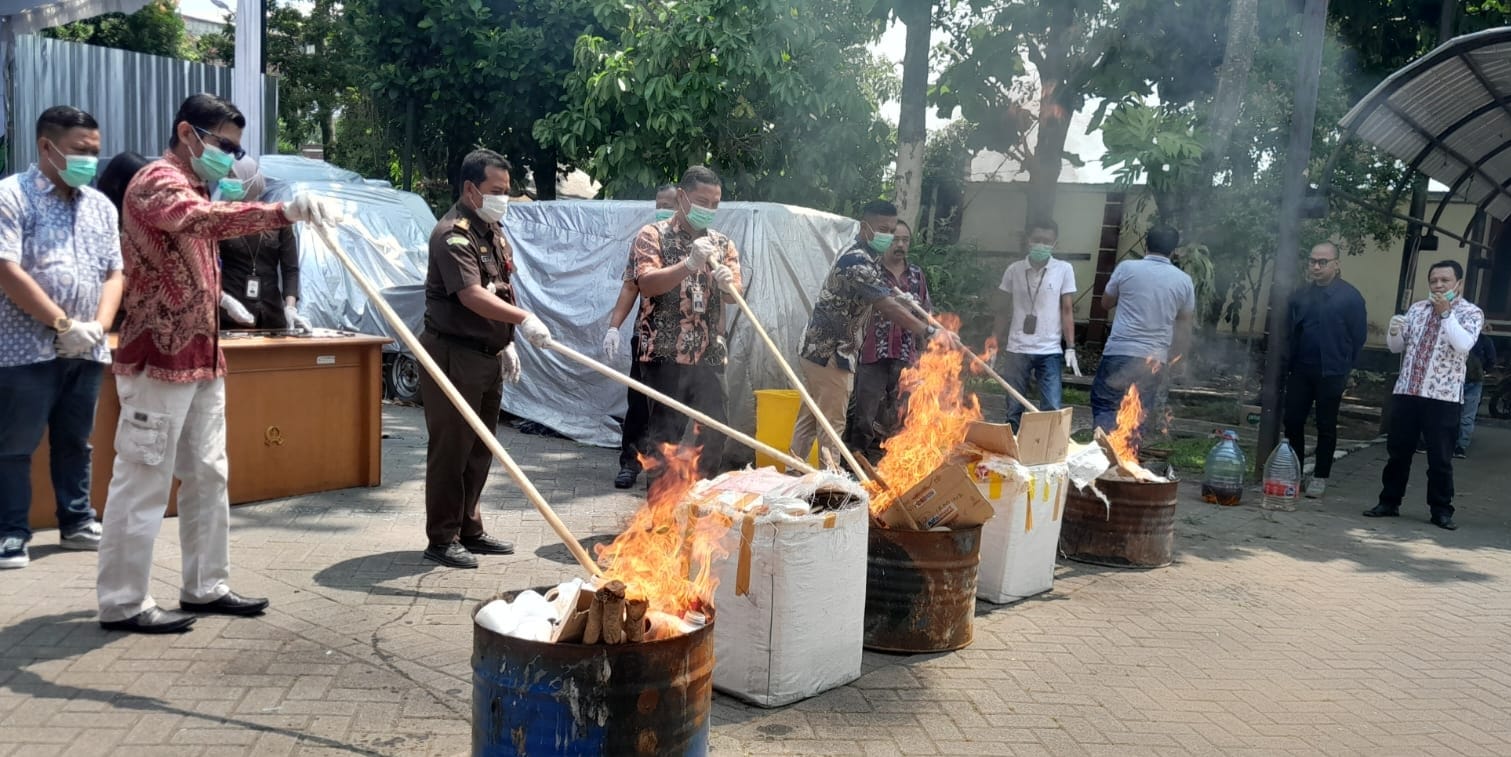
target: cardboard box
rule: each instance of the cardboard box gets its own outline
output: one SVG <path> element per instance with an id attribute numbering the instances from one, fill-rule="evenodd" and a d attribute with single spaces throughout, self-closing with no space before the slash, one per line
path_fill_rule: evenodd
<path id="1" fill-rule="evenodd" d="M 714 563 L 720 581 L 715 592 L 716 621 L 713 684 L 720 691 L 762 707 L 780 707 L 847 684 L 861 677 L 869 519 L 865 493 L 851 480 L 828 482 L 854 492 L 858 505 L 833 512 L 801 513 L 800 493 L 791 489 L 761 495 L 769 511 L 758 516 L 742 512 L 747 505 L 734 505 L 729 511 L 734 518 L 729 558 Z M 748 474 L 734 486 L 765 483 L 754 470 L 726 474 L 726 478 Z M 828 473 L 799 479 L 778 475 L 787 485 L 808 483 Z"/>
<path id="2" fill-rule="evenodd" d="M 1024 465 L 1032 466 L 1065 462 L 1068 452 L 1073 413 L 1070 407 L 1058 411 L 1026 412 L 1021 417 L 1018 432 L 1015 436 L 1010 425 L 981 422 L 972 423 L 967 431 L 966 442 L 992 453 L 1016 459 Z"/>
<path id="3" fill-rule="evenodd" d="M 882 521 L 892 528 L 927 530 L 941 526 L 957 529 L 984 524 L 993 516 L 994 510 L 977 488 L 966 469 L 959 465 L 944 465 L 895 500 L 881 515 Z"/>
<path id="4" fill-rule="evenodd" d="M 1065 502 L 1070 486 L 1067 465 L 1062 462 L 1030 467 L 1000 460 L 997 465 L 975 465 L 972 478 L 998 514 L 982 528 L 977 590 L 977 598 L 996 604 L 1012 603 L 1052 589 Z"/>

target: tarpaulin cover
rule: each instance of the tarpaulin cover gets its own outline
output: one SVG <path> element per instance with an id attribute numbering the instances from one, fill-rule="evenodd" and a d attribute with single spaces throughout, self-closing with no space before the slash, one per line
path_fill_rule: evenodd
<path id="1" fill-rule="evenodd" d="M 428 264 L 428 239 L 436 220 L 425 201 L 417 195 L 367 183 L 317 180 L 288 180 L 278 171 L 286 166 L 269 156 L 262 161 L 269 185 L 262 199 L 269 202 L 287 202 L 302 190 L 341 203 L 348 220 L 333 232 L 333 237 L 351 257 L 359 270 L 377 287 L 411 330 L 418 334 L 423 327 L 423 284 Z M 397 335 L 341 264 L 328 250 L 313 229 L 302 223 L 295 228 L 300 254 L 301 314 L 317 327 L 382 335 L 397 339 Z M 298 165 L 294 176 L 319 176 L 322 162 L 304 161 L 314 166 Z M 386 349 L 402 350 L 396 341 Z M 340 176 L 340 169 L 330 168 L 332 176 Z"/>
<path id="2" fill-rule="evenodd" d="M 600 359 L 609 316 L 619 292 L 631 242 L 641 227 L 652 220 L 653 206 L 650 202 L 608 201 L 555 201 L 511 204 L 503 224 L 517 261 L 516 288 L 520 306 L 540 316 L 558 339 L 571 348 Z M 748 304 L 796 371 L 801 372 L 796 353 L 813 303 L 833 261 L 852 241 L 858 226 L 854 220 L 814 210 L 777 204 L 729 202 L 721 204 L 713 228 L 731 237 L 740 253 Z M 538 422 L 576 441 L 601 446 L 619 446 L 619 418 L 626 411 L 626 391 L 619 385 L 557 354 L 519 345 L 523 376 L 519 384 L 505 387 L 504 408 L 512 414 Z M 748 432 L 754 428 L 754 389 L 792 388 L 749 322 L 734 306 L 727 307 L 731 324 L 726 379 L 730 425 Z M 632 335 L 633 314 L 621 331 L 625 353 Z M 622 353 L 611 365 L 627 373 L 631 357 Z M 738 456 L 745 455 L 743 447 L 731 444 L 725 449 Z"/>

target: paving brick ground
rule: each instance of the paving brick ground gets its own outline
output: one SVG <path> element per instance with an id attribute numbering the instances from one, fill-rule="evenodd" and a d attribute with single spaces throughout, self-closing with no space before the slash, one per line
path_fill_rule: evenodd
<path id="1" fill-rule="evenodd" d="M 1447 533 L 1427 525 L 1419 468 L 1405 517 L 1380 523 L 1358 517 L 1375 495 L 1384 450 L 1370 447 L 1339 462 L 1328 500 L 1289 514 L 1205 505 L 1183 490 L 1175 565 L 1141 573 L 1062 562 L 1053 593 L 1004 609 L 981 606 L 974 645 L 954 654 L 902 657 L 867 653 L 865 676 L 852 685 L 786 708 L 766 711 L 715 696 L 714 754 L 1050 754 L 1054 755 L 1231 754 L 1505 755 L 1511 752 L 1511 521 L 1503 505 L 1511 431 L 1487 427 L 1459 470 L 1460 532 Z M 58 551 L 56 531 L 38 534 L 28 569 L 0 573 L 0 755 L 459 755 L 469 751 L 470 606 L 498 591 L 552 583 L 576 575 L 553 535 L 499 472 L 485 494 L 489 528 L 520 543 L 517 556 L 483 559 L 479 571 L 448 571 L 421 561 L 424 423 L 414 408 L 386 407 L 385 486 L 237 507 L 233 517 L 233 585 L 239 592 L 273 597 L 272 611 L 260 619 L 204 619 L 186 636 L 148 637 L 104 633 L 94 620 L 94 554 Z M 613 533 L 636 502 L 610 486 L 615 453 L 503 430 L 499 435 L 579 537 Z M 176 600 L 179 545 L 174 521 L 168 521 L 156 546 L 155 594 L 168 607 Z"/>

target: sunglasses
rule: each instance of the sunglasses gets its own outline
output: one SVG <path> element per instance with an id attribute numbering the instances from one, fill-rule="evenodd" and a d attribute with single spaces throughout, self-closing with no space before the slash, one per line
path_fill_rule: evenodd
<path id="1" fill-rule="evenodd" d="M 236 160 L 240 160 L 244 158 L 246 154 L 245 150 L 236 142 L 214 134 L 204 129 L 197 127 L 193 127 L 203 138 L 213 143 L 224 152 L 228 154 Z"/>

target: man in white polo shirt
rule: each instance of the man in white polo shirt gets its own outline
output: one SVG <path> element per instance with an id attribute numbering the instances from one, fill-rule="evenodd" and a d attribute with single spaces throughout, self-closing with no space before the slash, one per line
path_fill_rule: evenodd
<path id="1" fill-rule="evenodd" d="M 1073 268 L 1068 262 L 1053 258 L 1059 229 L 1053 220 L 1041 219 L 1031 222 L 1026 230 L 1026 257 L 1007 266 L 999 288 L 1001 293 L 994 332 L 1003 351 L 1003 377 L 1021 391 L 1026 391 L 1031 381 L 1038 386 L 1041 410 L 1057 410 L 1062 404 L 1061 373 L 1067 366 L 1079 377 L 1080 371 L 1074 345 L 1074 315 L 1073 296 L 1076 291 Z M 1016 431 L 1024 408 L 1022 404 L 1008 397 L 1006 420 Z"/>

